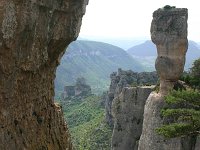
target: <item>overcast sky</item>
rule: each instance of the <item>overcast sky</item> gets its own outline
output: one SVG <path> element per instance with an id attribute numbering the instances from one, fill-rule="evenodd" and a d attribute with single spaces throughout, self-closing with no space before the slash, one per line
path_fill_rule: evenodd
<path id="1" fill-rule="evenodd" d="M 189 16 L 188 21 L 188 39 L 193 40 L 200 42 L 200 9 L 199 0 L 89 0 L 89 5 L 87 6 L 87 10 L 85 16 L 83 17 L 83 21 L 81 29 L 80 37 L 84 37 L 93 36 L 97 37 L 118 38 L 126 38 L 133 37 L 131 38 L 144 37 L 150 37 L 150 27 L 152 16 L 153 11 L 157 9 L 166 5 L 170 5 L 175 6 L 178 8 L 188 8 L 188 12 Z"/>

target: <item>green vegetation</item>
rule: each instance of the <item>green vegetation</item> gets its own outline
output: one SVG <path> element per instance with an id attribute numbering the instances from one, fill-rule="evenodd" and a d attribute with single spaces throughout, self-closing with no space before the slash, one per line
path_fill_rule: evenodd
<path id="1" fill-rule="evenodd" d="M 199 92 L 200 84 L 200 59 L 199 59 L 194 62 L 193 66 L 190 70 L 190 73 L 183 76 L 182 79 L 192 87 L 185 90 L 172 91 L 169 95 L 166 96 L 165 100 L 167 104 L 167 106 L 163 109 L 161 113 L 163 117 L 165 123 L 162 127 L 158 128 L 157 127 L 157 132 L 162 135 L 163 135 L 168 138 L 187 136 L 198 137 L 196 136 L 200 134 L 200 90 Z"/>
<path id="2" fill-rule="evenodd" d="M 93 95 L 84 99 L 80 99 L 72 98 L 65 101 L 61 103 L 63 107 L 64 114 L 66 118 L 68 125 L 72 138 L 74 147 L 78 150 L 92 150 L 99 149 L 110 150 L 110 145 L 112 130 L 105 122 L 104 119 L 105 119 L 104 114 L 105 110 L 103 106 L 101 106 L 100 101 L 101 98 L 97 96 Z"/>
<path id="3" fill-rule="evenodd" d="M 167 107 L 163 109 L 161 113 L 166 123 L 166 124 L 159 128 L 157 130 L 158 133 L 165 136 L 165 137 L 170 138 L 184 136 L 192 135 L 196 135 L 200 134 L 200 95 L 199 91 L 189 90 L 184 90 L 182 91 L 172 91 L 168 96 L 167 95 L 165 100 L 168 105 Z"/>
<path id="4" fill-rule="evenodd" d="M 191 72 L 191 75 L 196 78 L 200 78 L 200 59 L 196 59 L 198 60 L 195 60 L 191 69 L 190 68 Z"/>
<path id="5" fill-rule="evenodd" d="M 131 69 L 135 71 L 144 71 L 140 64 L 131 57 L 127 52 L 120 48 L 112 45 L 100 42 L 88 41 L 77 41 L 72 43 L 71 43 L 66 52 L 62 58 L 60 66 L 57 68 L 55 84 L 55 90 L 57 97 L 59 94 L 59 92 L 63 91 L 63 87 L 66 85 L 73 85 L 78 77 L 84 77 L 89 85 L 91 86 L 93 93 L 98 94 L 108 89 L 110 82 L 110 74 L 120 68 L 127 69 L 125 70 Z"/>
<path id="6" fill-rule="evenodd" d="M 200 59 L 198 59 L 194 61 L 192 68 L 191 68 L 189 73 L 184 73 L 182 77 L 181 76 L 181 80 L 185 81 L 185 82 L 193 88 L 196 89 L 200 89 Z"/>

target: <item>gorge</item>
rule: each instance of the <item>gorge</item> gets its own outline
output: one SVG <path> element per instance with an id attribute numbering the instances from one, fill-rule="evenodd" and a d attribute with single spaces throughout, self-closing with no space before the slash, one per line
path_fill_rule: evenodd
<path id="1" fill-rule="evenodd" d="M 32 150 L 72 150 L 73 147 L 67 125 L 64 118 L 61 106 L 54 102 L 54 87 L 55 71 L 66 48 L 72 41 L 76 40 L 80 30 L 82 18 L 89 0 L 30 0 L 26 1 L 12 0 L 0 0 L 0 106 L 0 150 L 19 150 L 23 149 Z M 188 149 L 188 141 L 180 138 L 172 139 L 166 139 L 155 132 L 156 128 L 162 125 L 163 121 L 160 115 L 161 108 L 164 106 L 164 98 L 174 86 L 183 71 L 188 43 L 187 38 L 187 24 L 188 14 L 187 9 L 183 8 L 166 7 L 156 10 L 153 14 L 153 20 L 151 26 L 151 37 L 157 48 L 158 55 L 156 61 L 156 65 L 157 75 L 155 72 L 149 73 L 137 73 L 120 69 L 115 73 L 111 74 L 111 83 L 106 102 L 106 120 L 109 125 L 114 127 L 113 131 L 111 149 L 116 150 L 181 150 Z M 143 78 L 153 77 L 150 84 L 156 84 L 158 79 L 157 74 L 160 78 L 160 85 L 157 92 L 153 86 L 149 86 L 149 82 L 145 82 Z M 199 150 L 200 142 L 198 139 L 195 145 L 195 150 Z M 74 91 L 71 93 L 76 93 L 75 87 L 67 87 L 68 91 Z M 69 93 L 65 91 L 64 96 L 68 97 Z M 90 94 L 91 89 L 87 88 Z"/>

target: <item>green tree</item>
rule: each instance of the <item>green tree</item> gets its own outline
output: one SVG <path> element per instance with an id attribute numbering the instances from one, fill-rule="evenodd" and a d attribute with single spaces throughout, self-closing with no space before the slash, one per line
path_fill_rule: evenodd
<path id="1" fill-rule="evenodd" d="M 200 134 L 200 90 L 199 92 L 200 86 L 200 59 L 199 59 L 195 61 L 194 62 L 192 68 L 190 68 L 190 72 L 188 73 L 185 72 L 181 78 L 181 80 L 185 81 L 191 88 L 190 89 L 182 90 L 175 91 L 175 90 L 170 93 L 165 97 L 166 107 L 162 109 L 161 114 L 163 117 L 164 125 L 159 128 L 156 129 L 157 132 L 162 135 L 168 138 L 181 137 L 187 136 L 196 137 Z"/>
<path id="2" fill-rule="evenodd" d="M 191 69 L 190 70 L 192 76 L 196 78 L 200 78 L 200 58 L 196 60 L 195 60 Z"/>
<path id="3" fill-rule="evenodd" d="M 196 59 L 198 60 L 195 60 L 191 69 L 190 70 L 191 79 L 190 80 L 190 84 L 192 85 L 196 88 L 200 89 L 200 59 Z"/>
<path id="4" fill-rule="evenodd" d="M 165 124 L 161 127 L 156 129 L 159 134 L 163 135 L 168 138 L 172 138 L 177 137 L 192 135 L 192 136 L 197 135 L 200 133 L 200 95 L 199 91 L 189 90 L 185 90 L 181 91 L 172 91 L 165 99 L 167 106 L 163 109 L 161 113 L 163 117 Z"/>
<path id="5" fill-rule="evenodd" d="M 200 58 L 196 60 L 195 60 L 192 67 L 188 73 L 186 72 L 184 72 L 181 78 L 181 80 L 185 81 L 185 82 L 193 88 L 196 89 L 200 89 Z"/>

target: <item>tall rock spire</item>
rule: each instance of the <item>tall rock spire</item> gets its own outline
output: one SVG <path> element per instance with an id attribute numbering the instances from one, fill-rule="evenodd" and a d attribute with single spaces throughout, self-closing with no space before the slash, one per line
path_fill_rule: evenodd
<path id="1" fill-rule="evenodd" d="M 169 89 L 171 89 L 182 73 L 184 68 L 185 61 L 185 57 L 188 46 L 187 33 L 187 22 L 188 16 L 187 9 L 183 8 L 174 8 L 169 6 L 161 9 L 159 9 L 153 13 L 153 18 L 151 26 L 151 38 L 154 44 L 156 45 L 157 49 L 157 54 L 158 54 L 155 65 L 158 74 L 160 78 L 160 93 L 165 94 L 167 93 Z"/>
<path id="2" fill-rule="evenodd" d="M 183 71 L 185 62 L 185 57 L 188 45 L 187 34 L 187 22 L 188 14 L 187 9 L 183 8 L 178 8 L 166 6 L 164 8 L 156 10 L 153 14 L 153 18 L 151 26 L 151 37 L 154 44 L 156 44 L 157 50 L 158 55 L 155 64 L 157 72 L 160 78 L 160 88 L 158 93 L 154 92 L 151 93 L 146 102 L 144 112 L 144 116 L 142 134 L 139 141 L 139 150 L 182 150 L 181 140 L 180 138 L 172 139 L 166 139 L 162 136 L 158 135 L 154 130 L 162 125 L 163 121 L 160 115 L 161 110 L 164 105 L 164 97 L 169 91 L 169 90 L 173 88 L 174 84 L 178 79 Z"/>

